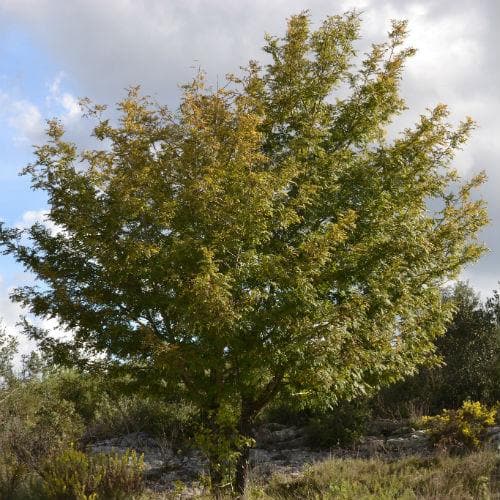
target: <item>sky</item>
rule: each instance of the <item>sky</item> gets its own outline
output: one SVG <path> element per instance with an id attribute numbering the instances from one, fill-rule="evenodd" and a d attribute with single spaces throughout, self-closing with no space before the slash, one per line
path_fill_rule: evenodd
<path id="1" fill-rule="evenodd" d="M 500 280 L 500 93 L 500 2 L 496 0 L 336 0 L 0 0 L 0 217 L 7 225 L 23 227 L 42 219 L 46 205 L 43 194 L 31 191 L 28 178 L 18 176 L 19 171 L 33 159 L 33 145 L 43 143 L 45 120 L 57 116 L 66 126 L 72 139 L 83 145 L 89 125 L 82 117 L 78 104 L 79 97 L 88 97 L 96 103 L 113 104 L 125 95 L 125 87 L 140 84 L 144 92 L 175 109 L 179 99 L 179 85 L 190 80 L 199 68 L 206 70 L 210 82 L 222 81 L 227 73 L 236 72 L 251 59 L 266 60 L 261 50 L 264 33 L 283 34 L 288 16 L 308 9 L 315 27 L 327 16 L 357 8 L 363 21 L 359 50 L 368 49 L 370 43 L 384 41 L 391 19 L 407 19 L 409 23 L 409 44 L 419 50 L 407 65 L 401 90 L 409 109 L 395 124 L 400 128 L 412 125 L 425 110 L 441 102 L 448 103 L 454 123 L 471 115 L 479 125 L 472 138 L 456 158 L 455 165 L 465 179 L 484 169 L 489 179 L 479 194 L 487 201 L 491 222 L 480 236 L 490 250 L 479 262 L 465 269 L 460 278 L 468 280 L 484 298 L 488 296 Z M 20 308 L 9 300 L 10 289 L 33 280 L 10 257 L 0 256 L 0 314 L 8 331 L 15 332 Z"/>

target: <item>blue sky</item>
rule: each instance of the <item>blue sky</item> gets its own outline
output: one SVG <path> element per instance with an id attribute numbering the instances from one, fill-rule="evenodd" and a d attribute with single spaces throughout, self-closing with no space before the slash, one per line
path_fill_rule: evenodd
<path id="1" fill-rule="evenodd" d="M 238 69 L 251 58 L 262 59 L 263 32 L 283 33 L 285 18 L 308 8 L 314 21 L 354 8 L 363 11 L 363 46 L 383 39 L 391 18 L 408 18 L 410 28 L 410 42 L 419 52 L 408 65 L 402 89 L 410 109 L 397 123 L 398 128 L 411 125 L 425 109 L 443 101 L 451 106 L 453 122 L 470 115 L 478 121 L 479 128 L 457 159 L 456 165 L 465 178 L 484 168 L 490 179 L 481 193 L 488 202 L 492 223 L 481 235 L 491 251 L 479 263 L 465 270 L 463 274 L 485 297 L 500 281 L 500 120 L 500 72 L 499 47 L 500 3 L 496 0 L 350 0 L 344 1 L 316 0 L 133 0 L 0 0 L 0 219 L 11 225 L 26 225 L 43 217 L 45 205 L 43 194 L 31 191 L 27 178 L 18 176 L 18 171 L 32 159 L 32 145 L 42 143 L 45 119 L 58 116 L 78 143 L 84 141 L 86 129 L 77 105 L 78 97 L 87 96 L 100 103 L 112 104 L 121 98 L 125 87 L 138 83 L 160 101 L 175 107 L 179 93 L 178 84 L 188 81 L 198 66 L 205 68 L 212 81 Z M 0 315 L 11 332 L 21 309 L 8 301 L 8 290 L 30 279 L 9 257 L 0 257 Z"/>

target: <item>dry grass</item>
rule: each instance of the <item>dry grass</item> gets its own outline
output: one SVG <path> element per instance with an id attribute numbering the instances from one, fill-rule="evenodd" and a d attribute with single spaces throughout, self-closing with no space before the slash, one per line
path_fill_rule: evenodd
<path id="1" fill-rule="evenodd" d="M 294 478 L 284 475 L 276 475 L 266 484 L 255 484 L 250 487 L 249 499 L 338 499 L 347 500 L 432 499 L 463 499 L 500 499 L 500 457 L 491 452 L 482 451 L 462 457 L 439 456 L 430 458 L 412 457 L 390 462 L 379 459 L 336 459 L 323 462 L 310 467 L 299 477 Z"/>

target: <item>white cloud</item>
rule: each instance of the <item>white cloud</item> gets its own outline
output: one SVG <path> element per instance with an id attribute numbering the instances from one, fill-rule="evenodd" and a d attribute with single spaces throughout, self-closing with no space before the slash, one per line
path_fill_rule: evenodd
<path id="1" fill-rule="evenodd" d="M 10 126 L 19 131 L 20 135 L 16 139 L 23 141 L 35 141 L 43 134 L 43 128 L 42 115 L 37 106 L 25 100 L 11 102 L 11 114 L 8 120 Z"/>
<path id="2" fill-rule="evenodd" d="M 13 289 L 5 286 L 3 277 L 0 274 L 0 325 L 5 328 L 6 333 L 18 339 L 19 343 L 19 354 L 27 354 L 35 348 L 34 342 L 30 341 L 25 337 L 21 335 L 20 329 L 17 325 L 22 315 L 26 313 L 19 304 L 15 303 L 10 300 L 9 296 Z"/>
<path id="3" fill-rule="evenodd" d="M 55 235 L 63 232 L 63 229 L 52 221 L 48 219 L 48 212 L 45 208 L 40 210 L 29 210 L 24 212 L 20 220 L 16 222 L 15 226 L 20 229 L 26 229 L 30 227 L 36 223 L 40 223 L 44 225 Z"/>
<path id="4" fill-rule="evenodd" d="M 71 334 L 62 328 L 57 320 L 53 318 L 35 318 L 19 304 L 11 301 L 9 297 L 14 288 L 19 286 L 32 285 L 34 282 L 34 276 L 26 272 L 13 278 L 14 286 L 8 286 L 1 274 L 0 277 L 0 324 L 3 324 L 7 333 L 16 337 L 19 341 L 19 355 L 27 354 L 36 348 L 36 344 L 22 335 L 17 323 L 19 322 L 21 316 L 27 316 L 32 323 L 41 328 L 49 332 L 51 336 L 61 339 L 66 338 Z M 15 225 L 18 229 L 25 229 L 30 227 L 36 223 L 42 223 L 56 234 L 62 230 L 51 221 L 47 219 L 47 210 L 27 210 Z"/>
<path id="5" fill-rule="evenodd" d="M 36 326 L 49 332 L 52 337 L 59 339 L 69 338 L 71 334 L 62 328 L 56 318 L 35 318 L 19 304 L 10 300 L 10 295 L 15 287 L 6 287 L 3 283 L 3 278 L 0 274 L 0 328 L 4 328 L 5 332 L 18 340 L 18 353 L 18 363 L 21 355 L 28 354 L 36 349 L 36 342 L 23 335 L 19 324 L 21 317 L 25 316 Z M 19 279 L 17 286 L 29 285 L 33 283 L 33 278 L 25 274 L 22 279 Z"/>
<path id="6" fill-rule="evenodd" d="M 16 99 L 4 92 L 0 91 L 0 106 L 1 104 L 0 118 L 3 118 L 14 133 L 13 140 L 18 144 L 32 144 L 40 141 L 41 137 L 43 136 L 44 126 L 42 114 L 37 106 L 28 100 L 24 99 Z"/>
<path id="7" fill-rule="evenodd" d="M 81 117 L 81 109 L 77 98 L 70 93 L 66 92 L 61 89 L 61 84 L 66 76 L 64 72 L 60 72 L 48 86 L 49 94 L 46 99 L 46 101 L 51 108 L 54 104 L 62 109 L 62 112 L 57 113 L 62 122 L 67 124 L 73 122 Z"/>
<path id="8" fill-rule="evenodd" d="M 18 98 L 0 89 L 0 117 L 13 132 L 12 141 L 19 146 L 30 146 L 44 142 L 45 135 L 46 117 L 56 117 L 70 130 L 78 127 L 82 114 L 78 100 L 73 94 L 62 89 L 62 84 L 65 74 L 61 71 L 48 86 L 48 94 L 45 100 L 45 106 L 43 110 L 36 104 L 25 98 Z"/>
<path id="9" fill-rule="evenodd" d="M 29 210 L 24 212 L 20 220 L 16 223 L 16 227 L 23 229 L 27 228 L 38 222 L 44 223 L 47 215 L 47 210 Z"/>

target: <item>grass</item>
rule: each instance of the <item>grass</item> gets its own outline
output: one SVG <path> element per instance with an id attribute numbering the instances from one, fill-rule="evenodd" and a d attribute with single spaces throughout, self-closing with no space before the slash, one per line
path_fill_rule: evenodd
<path id="1" fill-rule="evenodd" d="M 254 484 L 249 487 L 249 499 L 322 499 L 360 500 L 419 499 L 452 499 L 456 500 L 475 499 L 487 500 L 500 499 L 500 457 L 492 452 L 483 451 L 460 457 L 440 456 L 427 458 L 421 457 L 412 457 L 390 462 L 379 459 L 333 459 L 311 466 L 300 477 L 292 477 L 285 475 L 275 475 L 266 483 Z"/>

